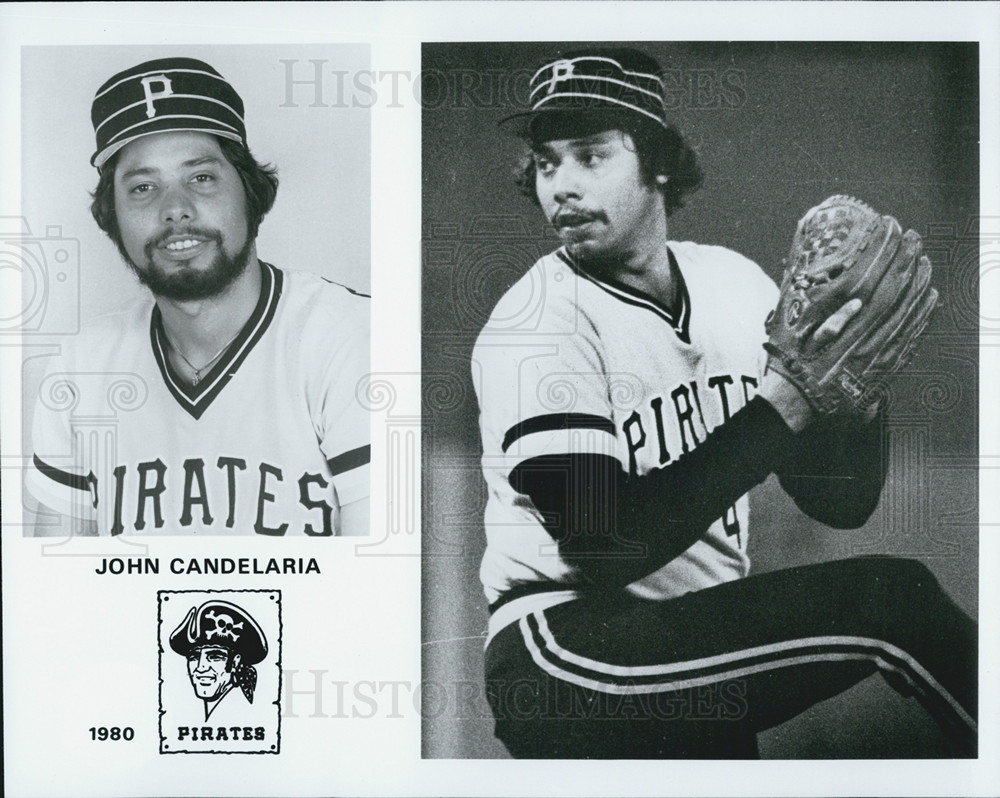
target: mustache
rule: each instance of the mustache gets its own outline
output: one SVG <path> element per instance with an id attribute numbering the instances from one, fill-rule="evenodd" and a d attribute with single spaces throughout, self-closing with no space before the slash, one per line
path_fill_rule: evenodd
<path id="1" fill-rule="evenodd" d="M 552 223 L 557 228 L 576 225 L 592 221 L 607 221 L 606 215 L 600 211 L 593 211 L 572 207 L 567 207 L 559 210 L 553 218 Z"/>
<path id="2" fill-rule="evenodd" d="M 171 237 L 189 236 L 206 240 L 211 240 L 221 245 L 223 236 L 219 230 L 207 228 L 190 227 L 178 228 L 170 227 L 146 241 L 144 248 L 147 258 L 151 258 L 152 251 L 164 245 Z"/>

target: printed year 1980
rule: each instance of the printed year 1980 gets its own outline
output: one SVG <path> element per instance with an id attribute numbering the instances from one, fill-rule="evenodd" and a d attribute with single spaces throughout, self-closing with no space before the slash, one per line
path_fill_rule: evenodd
<path id="1" fill-rule="evenodd" d="M 130 727 L 105 727 L 90 727 L 89 731 L 92 741 L 131 741 L 134 737 L 134 730 Z"/>

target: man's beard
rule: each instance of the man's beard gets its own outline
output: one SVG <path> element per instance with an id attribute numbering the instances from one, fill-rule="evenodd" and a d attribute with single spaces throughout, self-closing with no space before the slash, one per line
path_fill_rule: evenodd
<path id="1" fill-rule="evenodd" d="M 223 246 L 222 236 L 218 231 L 189 229 L 185 232 L 204 239 L 213 241 L 217 247 L 215 257 L 208 266 L 200 269 L 190 268 L 180 264 L 170 272 L 153 263 L 153 252 L 172 232 L 166 233 L 147 242 L 144 248 L 146 262 L 141 268 L 129 257 L 123 245 L 119 244 L 119 251 L 126 263 L 142 284 L 146 286 L 158 297 L 178 301 L 189 301 L 207 299 L 221 294 L 241 276 L 247 267 L 254 240 L 249 235 L 243 247 L 232 256 L 228 255 Z"/>

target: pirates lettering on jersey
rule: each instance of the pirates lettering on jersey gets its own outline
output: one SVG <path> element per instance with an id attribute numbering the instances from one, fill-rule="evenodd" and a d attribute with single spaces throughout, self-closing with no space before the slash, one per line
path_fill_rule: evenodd
<path id="1" fill-rule="evenodd" d="M 709 376 L 704 387 L 700 389 L 696 380 L 677 385 L 667 396 L 657 395 L 649 399 L 647 405 L 633 411 L 622 424 L 622 434 L 626 441 L 629 458 L 629 473 L 634 476 L 643 473 L 649 468 L 640 469 L 640 463 L 650 463 L 649 458 L 641 456 L 651 447 L 656 446 L 656 464 L 661 466 L 694 449 L 717 425 L 706 419 L 706 410 L 702 402 L 713 402 L 718 406 L 720 423 L 727 421 L 732 415 L 735 401 L 739 401 L 741 407 L 748 403 L 758 384 L 757 378 L 749 375 L 740 375 L 738 381 L 742 390 L 737 398 L 735 385 L 737 381 L 731 374 Z M 680 451 L 670 452 L 667 439 L 679 440 Z"/>
<path id="2" fill-rule="evenodd" d="M 262 262 L 261 298 L 246 325 L 215 366 L 196 385 L 185 382 L 171 368 L 156 306 L 143 302 L 96 320 L 51 363 L 47 385 L 57 387 L 41 393 L 33 423 L 34 466 L 28 473 L 29 489 L 40 504 L 58 513 L 95 523 L 98 534 L 235 534 L 332 536 L 338 533 L 339 508 L 367 497 L 370 454 L 367 412 L 354 392 L 368 371 L 368 299 L 307 273 L 281 270 Z"/>
<path id="3" fill-rule="evenodd" d="M 730 374 L 711 375 L 706 381 L 707 390 L 700 391 L 696 380 L 677 385 L 669 394 L 669 401 L 662 395 L 653 396 L 648 403 L 648 409 L 634 410 L 622 426 L 629 457 L 629 473 L 634 476 L 640 474 L 639 461 L 649 463 L 649 457 L 642 457 L 647 446 L 656 446 L 657 464 L 662 467 L 681 454 L 686 454 L 696 447 L 715 427 L 707 422 L 701 396 L 705 393 L 705 401 L 717 404 L 722 424 L 730 418 L 735 401 L 741 401 L 740 408 L 748 403 L 758 385 L 758 379 L 749 375 L 740 375 L 738 381 L 742 390 L 735 387 L 737 380 Z M 742 545 L 741 529 L 735 506 L 730 506 L 722 518 L 723 526 L 728 537 L 737 537 L 738 544 Z M 680 451 L 672 455 L 667 443 L 668 437 L 680 441 Z M 655 443 L 646 432 L 647 428 L 655 428 Z"/>
<path id="4" fill-rule="evenodd" d="M 287 476 L 280 467 L 266 462 L 249 465 L 245 459 L 220 455 L 215 462 L 207 464 L 203 458 L 189 458 L 184 460 L 180 469 L 170 468 L 159 458 L 150 462 L 140 462 L 131 467 L 119 465 L 113 469 L 113 510 L 109 532 L 114 536 L 127 531 L 153 531 L 162 529 L 166 523 L 186 528 L 196 525 L 209 528 L 218 523 L 228 529 L 250 527 L 251 518 L 237 518 L 237 507 L 246 506 L 244 491 L 255 496 L 256 516 L 252 521 L 254 533 L 281 537 L 289 531 L 290 524 L 274 509 L 279 497 L 296 503 L 308 512 L 300 531 L 309 536 L 328 536 L 334 533 L 334 507 L 330 481 L 321 474 L 305 473 L 295 479 Z M 223 477 L 225 490 L 209 491 L 209 484 L 218 485 Z M 206 479 L 206 472 L 213 470 L 215 474 Z"/>

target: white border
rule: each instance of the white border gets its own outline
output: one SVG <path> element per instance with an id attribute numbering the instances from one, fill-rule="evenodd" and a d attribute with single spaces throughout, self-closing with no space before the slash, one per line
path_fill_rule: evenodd
<path id="1" fill-rule="evenodd" d="M 485 3 L 322 4 L 6 5 L 0 8 L 0 71 L 6 103 L 0 123 L 4 179 L 0 184 L 0 214 L 17 216 L 20 167 L 18 122 L 19 48 L 23 44 L 312 42 L 326 39 L 373 43 L 373 62 L 378 69 L 418 72 L 421 41 L 524 40 L 528 39 L 629 40 L 968 40 L 981 42 L 981 214 L 1000 218 L 1000 129 L 998 111 L 1000 8 L 997 3 L 677 3 L 673 4 Z M 760 763 L 431 761 L 419 760 L 419 719 L 412 715 L 361 729 L 359 747 L 340 737 L 308 748 L 308 757 L 295 759 L 291 737 L 273 772 L 230 759 L 179 766 L 173 757 L 170 770 L 122 758 L 112 772 L 98 768 L 72 773 L 75 789 L 53 788 L 60 741 L 68 729 L 53 729 L 53 749 L 33 752 L 31 759 L 14 756 L 17 728 L 6 724 L 8 794 L 236 794 L 251 786 L 269 794 L 452 795 L 995 795 L 1000 793 L 997 656 L 1000 543 L 995 471 L 981 471 L 981 748 L 984 758 L 977 762 L 877 762 L 809 761 Z M 420 130 L 418 108 L 409 101 L 402 108 L 374 107 L 373 230 L 373 293 L 379 297 L 374 320 L 376 371 L 414 374 L 419 371 Z M 370 650 L 365 672 L 370 679 L 419 678 L 419 568 L 416 558 L 387 559 L 365 574 L 381 583 L 376 592 L 341 575 L 359 592 L 349 596 L 332 586 L 302 595 L 323 612 L 354 612 L 359 619 L 355 631 Z M 1000 393 L 1000 377 L 993 338 L 983 335 L 980 449 L 984 467 L 1000 457 L 1000 431 L 993 406 Z M 37 597 L 22 588 L 13 572 L 18 544 L 4 530 L 4 636 L 28 623 Z M 4 455 L 17 447 L 19 410 L 17 354 L 0 345 Z M 419 416 L 419 382 L 401 381 L 394 413 Z M 16 690 L 18 669 L 45 665 L 19 661 L 17 650 L 4 646 L 5 690 Z M 14 480 L 3 479 L 4 522 L 13 521 L 20 499 Z M 386 475 L 378 455 L 373 465 L 376 483 Z M 13 293 L 5 283 L 0 299 L 6 312 Z M 94 623 L 106 621 L 106 614 L 93 608 Z M 414 492 L 419 493 L 419 475 L 413 473 Z"/>

